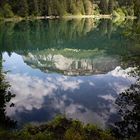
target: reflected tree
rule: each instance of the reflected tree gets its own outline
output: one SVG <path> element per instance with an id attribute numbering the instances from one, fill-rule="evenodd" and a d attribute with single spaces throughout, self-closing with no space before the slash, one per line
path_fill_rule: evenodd
<path id="1" fill-rule="evenodd" d="M 15 97 L 15 95 L 11 93 L 9 87 L 10 89 L 10 84 L 9 86 L 8 82 L 5 81 L 4 74 L 2 72 L 2 62 L 0 58 L 0 65 L 1 63 L 0 68 L 0 128 L 10 129 L 11 128 L 15 128 L 16 126 L 16 121 L 15 121 L 11 119 L 6 114 L 6 107 L 9 102 L 10 102 L 11 98 Z M 15 105 L 12 103 L 11 102 L 10 107 L 12 107 Z"/>
<path id="2" fill-rule="evenodd" d="M 109 40 L 110 38 L 111 40 L 111 35 L 113 31 L 113 24 L 112 20 L 104 19 L 102 19 L 99 25 L 98 25 L 100 33 L 102 36 L 107 36 Z"/>
<path id="3" fill-rule="evenodd" d="M 121 115 L 122 121 L 116 122 L 115 124 L 114 131 L 116 136 L 119 137 L 123 137 L 128 138 L 133 137 L 140 133 L 140 81 L 137 81 L 137 83 L 133 85 L 131 85 L 131 87 L 124 92 L 120 94 L 116 101 L 116 103 L 119 107 L 119 114 Z"/>

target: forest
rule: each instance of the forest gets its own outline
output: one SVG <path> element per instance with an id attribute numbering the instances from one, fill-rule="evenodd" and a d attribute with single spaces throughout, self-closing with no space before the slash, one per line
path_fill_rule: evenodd
<path id="1" fill-rule="evenodd" d="M 140 15 L 140 0 L 0 0 L 0 19 L 4 18 L 21 17 L 43 16 L 58 16 L 77 15 L 97 15 L 102 14 L 118 16 L 135 16 L 139 17 Z"/>

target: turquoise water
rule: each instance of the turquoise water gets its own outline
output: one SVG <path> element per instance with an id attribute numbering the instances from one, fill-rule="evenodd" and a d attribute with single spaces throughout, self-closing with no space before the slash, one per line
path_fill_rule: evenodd
<path id="1" fill-rule="evenodd" d="M 6 79 L 11 86 L 11 92 L 17 95 L 9 101 L 14 104 L 14 107 L 10 107 L 7 103 L 6 112 L 7 116 L 17 121 L 18 125 L 22 125 L 29 122 L 38 123 L 50 120 L 59 114 L 63 114 L 71 118 L 77 119 L 85 123 L 94 123 L 103 128 L 107 127 L 115 122 L 120 121 L 121 117 L 118 113 L 118 106 L 115 102 L 119 95 L 137 81 L 137 76 L 131 75 L 135 70 L 135 75 L 138 75 L 135 68 L 139 67 L 140 46 L 139 37 L 135 29 L 135 21 L 124 21 L 120 23 L 116 21 L 106 20 L 82 19 L 71 19 L 67 20 L 48 20 L 28 21 L 24 21 L 16 23 L 0 23 L 0 48 L 3 70 L 8 71 L 6 75 Z"/>

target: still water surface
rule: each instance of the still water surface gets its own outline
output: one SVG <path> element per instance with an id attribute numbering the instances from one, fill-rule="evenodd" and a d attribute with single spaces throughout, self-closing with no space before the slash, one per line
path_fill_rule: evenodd
<path id="1" fill-rule="evenodd" d="M 139 42 L 132 38 L 132 34 L 134 26 L 134 21 L 125 21 L 121 23 L 109 20 L 77 19 L 67 20 L 48 20 L 28 21 L 24 21 L 17 23 L 6 23 L 0 25 L 0 48 L 3 70 L 8 72 L 5 77 L 10 84 L 12 93 L 16 95 L 10 102 L 14 103 L 15 107 L 9 107 L 7 104 L 6 112 L 7 116 L 17 121 L 19 126 L 29 122 L 39 123 L 48 121 L 55 117 L 58 114 L 63 114 L 71 118 L 78 119 L 85 123 L 94 123 L 103 128 L 105 128 L 117 121 L 121 120 L 121 116 L 118 113 L 118 107 L 115 102 L 121 92 L 123 92 L 136 82 L 137 78 L 131 75 L 131 71 L 135 71 L 138 64 L 133 66 L 133 57 L 139 59 L 140 52 L 138 51 L 140 47 Z"/>

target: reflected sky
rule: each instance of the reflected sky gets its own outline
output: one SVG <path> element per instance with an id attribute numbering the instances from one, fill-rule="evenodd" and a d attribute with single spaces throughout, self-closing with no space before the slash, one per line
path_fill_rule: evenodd
<path id="1" fill-rule="evenodd" d="M 76 118 L 86 123 L 95 123 L 103 128 L 120 118 L 116 114 L 116 107 L 114 103 L 115 99 L 116 99 L 117 95 L 129 87 L 133 83 L 135 83 L 136 79 L 130 76 L 129 73 L 133 68 L 122 69 L 119 65 L 113 70 L 105 74 L 101 74 L 88 76 L 65 76 L 61 74 L 55 73 L 45 73 L 39 70 L 40 69 L 33 68 L 27 65 L 24 61 L 23 57 L 13 52 L 10 57 L 7 53 L 3 53 L 3 60 L 5 60 L 3 63 L 4 70 L 11 70 L 7 73 L 6 78 L 10 83 L 12 92 L 17 96 L 10 101 L 15 104 L 15 108 L 9 108 L 7 105 L 7 115 L 17 120 L 21 124 L 29 122 L 40 122 L 47 121 L 51 119 L 58 114 L 64 114 L 68 117 L 76 119 Z"/>

